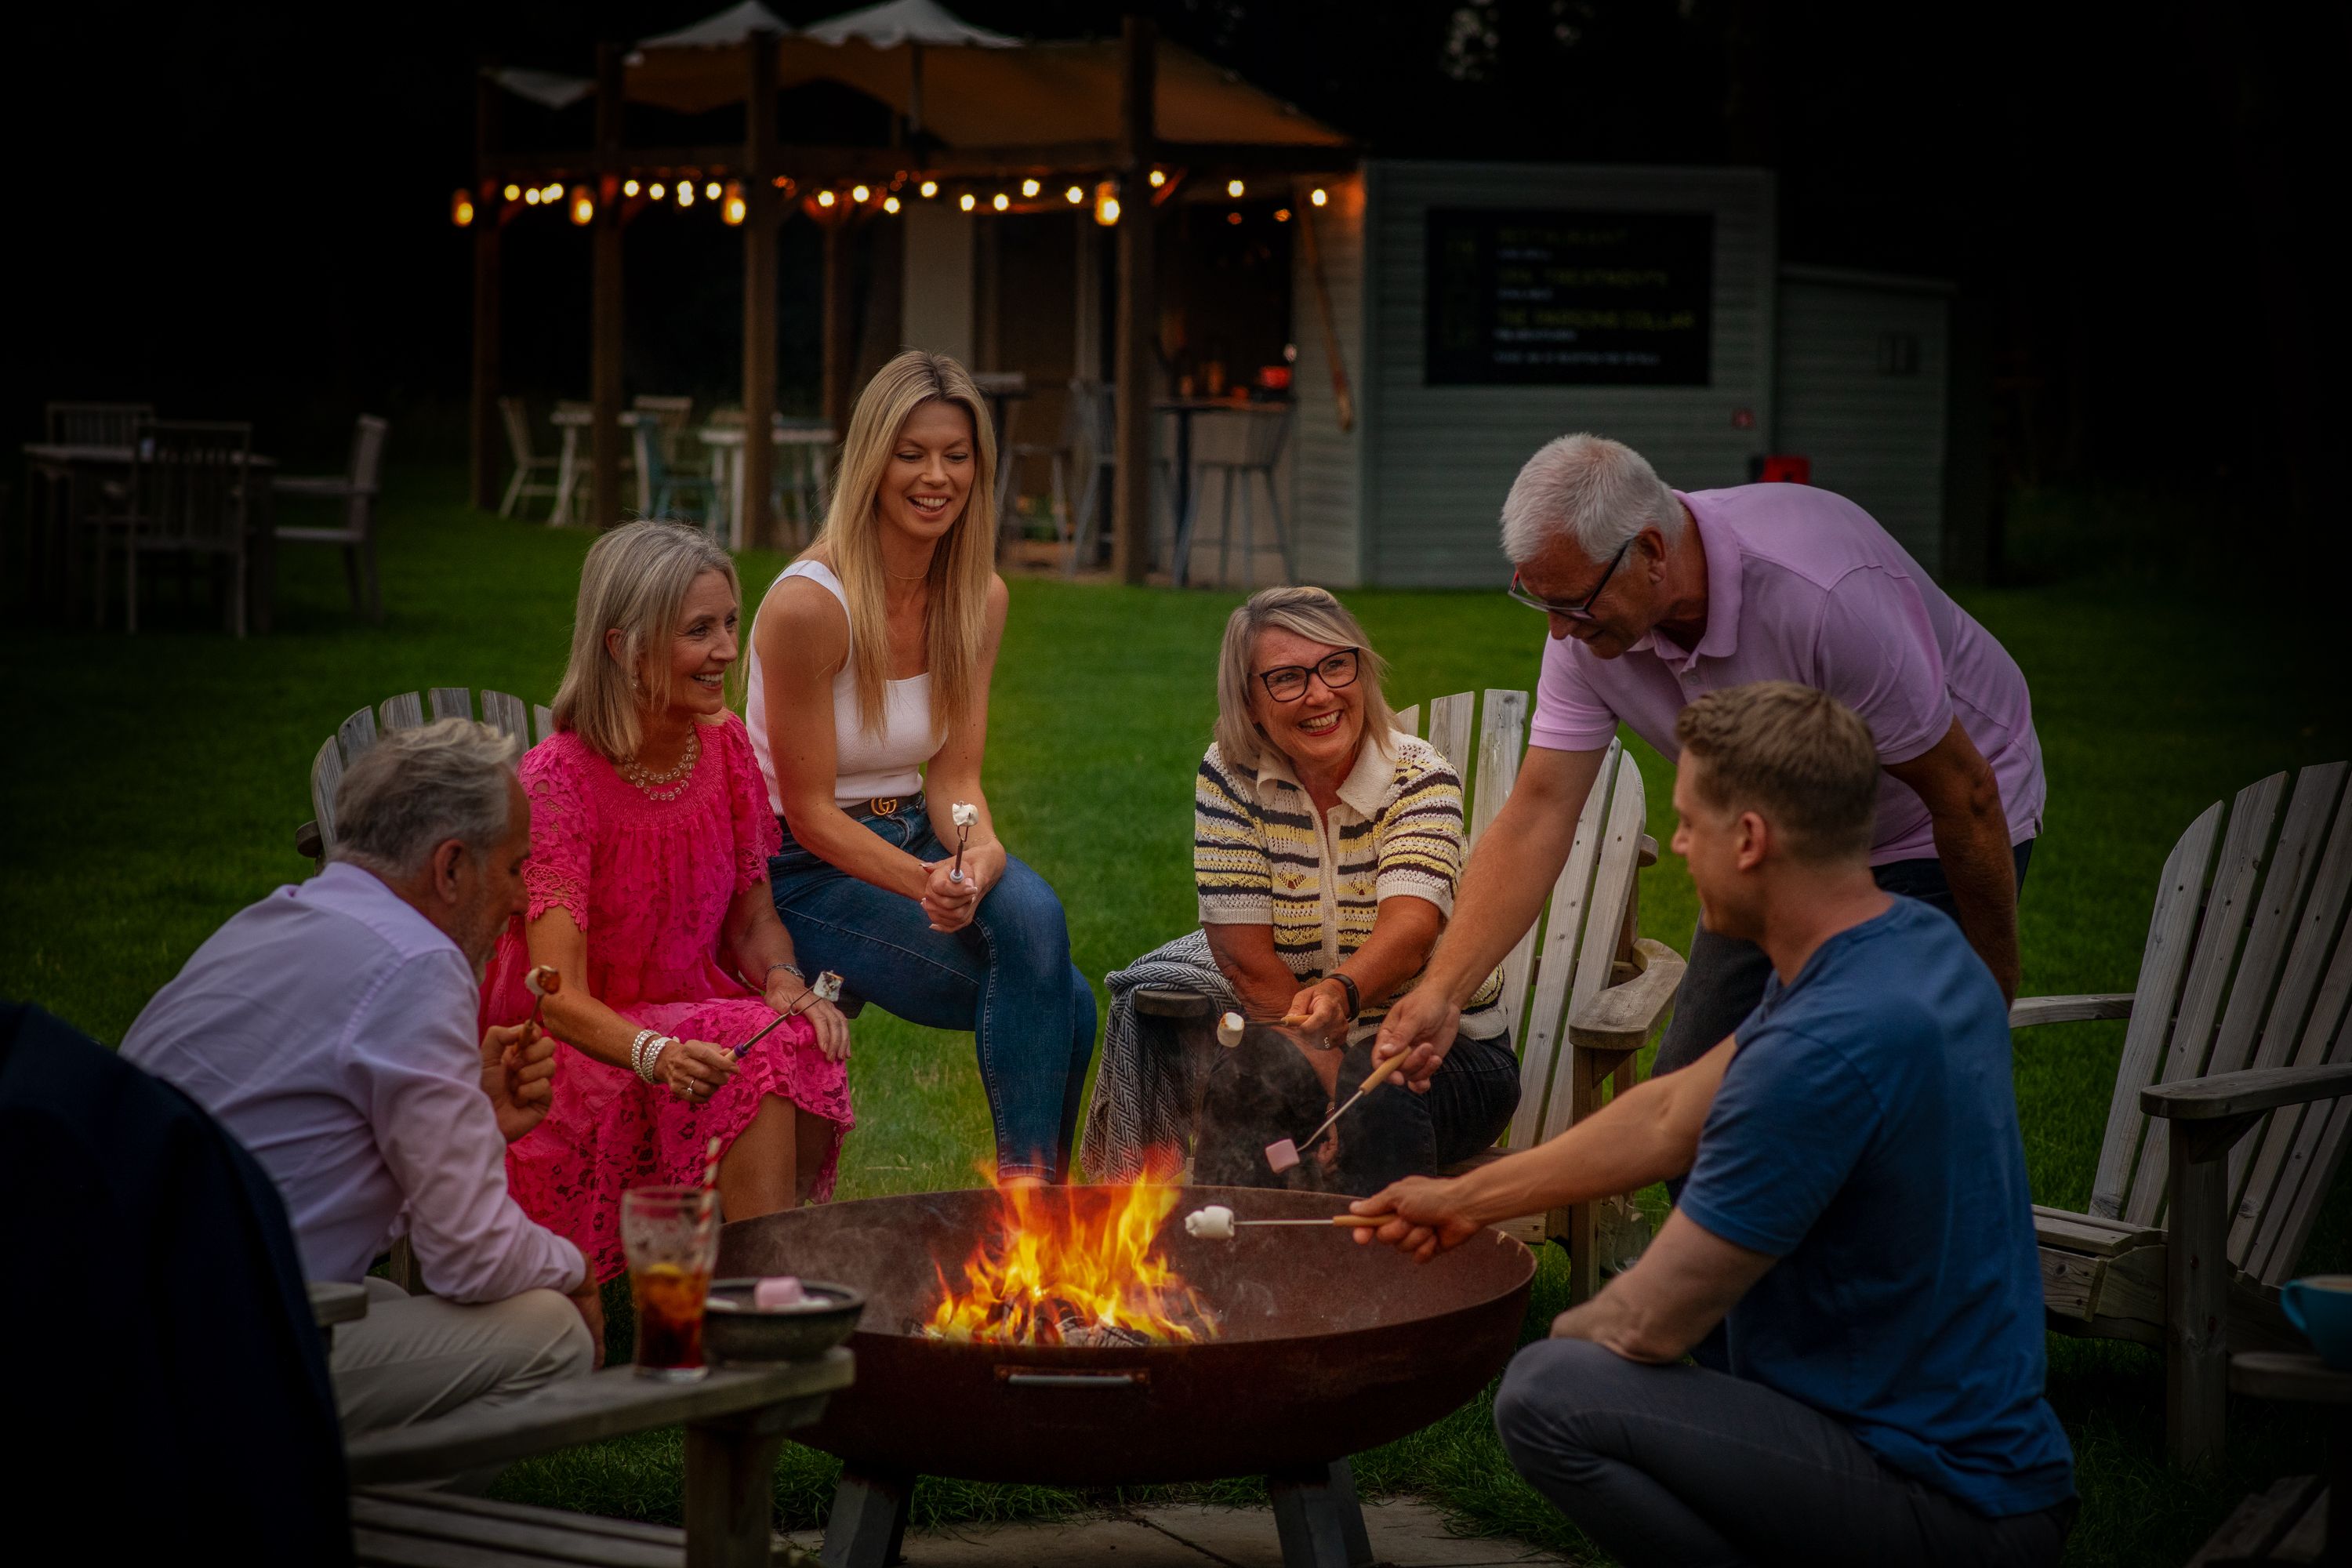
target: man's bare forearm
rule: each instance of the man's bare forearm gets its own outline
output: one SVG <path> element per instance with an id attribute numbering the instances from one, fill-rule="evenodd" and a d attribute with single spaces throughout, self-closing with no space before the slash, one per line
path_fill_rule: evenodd
<path id="1" fill-rule="evenodd" d="M 1998 809 L 1953 819 L 1935 818 L 1933 835 L 1962 931 L 2000 984 L 2006 1000 L 2014 1001 L 2021 972 L 2017 933 L 2017 889 L 2014 856 L 2005 818 Z"/>

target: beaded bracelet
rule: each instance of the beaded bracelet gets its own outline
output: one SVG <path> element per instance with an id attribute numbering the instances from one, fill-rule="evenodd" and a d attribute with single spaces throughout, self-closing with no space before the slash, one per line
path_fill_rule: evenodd
<path id="1" fill-rule="evenodd" d="M 664 1036 L 656 1038 L 647 1048 L 644 1066 L 640 1075 L 646 1083 L 658 1085 L 661 1081 L 658 1073 L 658 1062 L 663 1053 L 671 1046 L 677 1043 L 675 1037 Z"/>
<path id="2" fill-rule="evenodd" d="M 650 1028 L 641 1030 L 635 1038 L 630 1048 L 630 1064 L 632 1068 L 641 1079 L 646 1078 L 645 1049 L 649 1042 L 659 1037 L 659 1032 Z"/>

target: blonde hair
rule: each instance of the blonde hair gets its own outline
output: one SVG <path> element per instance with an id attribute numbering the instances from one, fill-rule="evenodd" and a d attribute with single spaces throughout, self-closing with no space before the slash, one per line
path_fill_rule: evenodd
<path id="1" fill-rule="evenodd" d="M 1871 731 L 1860 716 L 1824 692 L 1789 682 L 1766 680 L 1706 693 L 1682 710 L 1675 730 L 1684 755 L 1704 764 L 1690 775 L 1693 794 L 1719 811 L 1756 811 L 1784 837 L 1791 858 L 1812 865 L 1865 858 L 1873 844 L 1881 767 Z"/>
<path id="2" fill-rule="evenodd" d="M 908 349 L 884 364 L 860 394 L 844 445 L 838 478 L 824 530 L 802 558 L 824 551 L 848 599 L 852 670 L 861 729 L 872 735 L 883 732 L 891 659 L 887 630 L 887 582 L 879 544 L 878 497 L 884 475 L 906 422 L 921 405 L 940 400 L 961 406 L 971 425 L 975 462 L 963 511 L 934 551 L 929 572 L 926 647 L 935 731 L 961 721 L 975 696 L 996 545 L 994 431 L 987 405 L 965 368 L 947 356 Z"/>
<path id="3" fill-rule="evenodd" d="M 1221 756 L 1234 766 L 1256 768 L 1271 744 L 1249 712 L 1251 667 L 1259 634 L 1270 628 L 1283 629 L 1318 643 L 1359 649 L 1359 684 L 1364 687 L 1363 721 L 1365 737 L 1385 756 L 1394 755 L 1391 741 L 1397 720 L 1381 685 L 1386 668 L 1358 622 L 1328 590 L 1311 586 L 1278 586 L 1259 591 L 1233 612 L 1223 634 L 1217 677 L 1219 709 L 1213 733 Z"/>
<path id="4" fill-rule="evenodd" d="M 616 762 L 634 756 L 642 740 L 640 709 L 663 710 L 670 700 L 671 665 L 667 658 L 648 662 L 648 653 L 667 647 L 690 585 L 705 572 L 720 572 L 740 605 L 740 584 L 731 557 L 700 530 L 670 521 L 632 522 L 604 534 L 592 546 L 583 566 L 568 664 L 551 710 L 556 729 L 572 731 L 605 759 Z M 606 633 L 616 628 L 624 634 L 617 658 L 606 647 Z"/>

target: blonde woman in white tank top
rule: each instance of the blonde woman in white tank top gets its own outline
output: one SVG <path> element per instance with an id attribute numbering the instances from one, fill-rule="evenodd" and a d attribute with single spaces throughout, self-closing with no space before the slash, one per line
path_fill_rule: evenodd
<path id="1" fill-rule="evenodd" d="M 1071 961 L 1066 917 L 1051 888 L 999 841 L 982 780 L 990 684 L 1009 598 L 995 571 L 994 443 L 986 406 L 963 367 L 945 357 L 908 350 L 877 373 L 853 414 L 830 513 L 818 540 L 769 589 L 753 617 L 746 721 L 785 845 L 770 867 L 774 904 L 806 965 L 840 972 L 856 995 L 918 1024 L 971 1031 L 992 1118 L 999 1182 L 1066 1180 L 1097 1019 L 1093 992 Z M 959 801 L 977 808 L 957 877 L 949 807 Z"/>

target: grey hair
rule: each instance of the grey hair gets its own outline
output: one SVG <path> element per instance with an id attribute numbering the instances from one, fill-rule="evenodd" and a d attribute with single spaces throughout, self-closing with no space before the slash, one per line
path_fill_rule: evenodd
<path id="1" fill-rule="evenodd" d="M 1594 562 L 1607 561 L 1645 527 L 1655 527 L 1669 545 L 1680 537 L 1685 516 L 1679 500 L 1641 455 L 1622 443 L 1585 432 L 1559 437 L 1538 450 L 1523 466 L 1505 501 L 1501 514 L 1501 544 L 1514 564 L 1527 564 L 1557 539 L 1570 539 Z"/>
<path id="2" fill-rule="evenodd" d="M 1219 708 L 1213 733 L 1222 758 L 1235 767 L 1256 768 L 1270 745 L 1248 710 L 1252 668 L 1258 635 L 1269 628 L 1281 628 L 1315 642 L 1360 649 L 1364 735 L 1384 756 L 1392 755 L 1396 717 L 1381 686 L 1386 665 L 1370 647 L 1362 626 L 1331 593 L 1318 586 L 1290 585 L 1261 589 L 1233 612 L 1223 637 L 1217 679 Z"/>
<path id="3" fill-rule="evenodd" d="M 509 830 L 509 784 L 520 749 L 517 742 L 486 724 L 454 718 L 385 734 L 354 762 L 340 782 L 335 797 L 336 842 L 331 857 L 392 879 L 404 879 L 419 869 L 437 846 L 455 837 L 478 855 L 495 846 Z"/>

